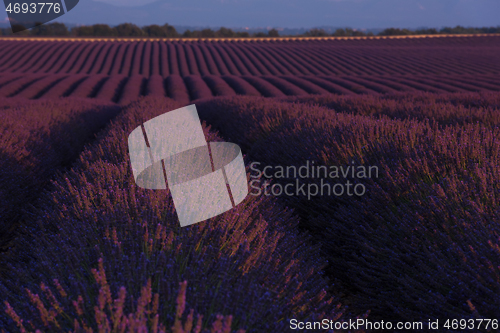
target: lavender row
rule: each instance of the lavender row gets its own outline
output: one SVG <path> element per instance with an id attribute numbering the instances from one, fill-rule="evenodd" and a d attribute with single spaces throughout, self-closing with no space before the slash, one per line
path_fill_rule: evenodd
<path id="1" fill-rule="evenodd" d="M 66 96 L 73 92 L 75 88 L 85 80 L 87 76 L 81 75 L 71 75 L 73 76 L 64 77 L 63 79 L 56 82 L 49 88 L 45 90 L 40 91 L 36 97 L 40 97 L 42 96 L 46 99 L 52 99 L 61 97 Z M 86 95 L 82 97 L 87 97 Z"/>
<path id="2" fill-rule="evenodd" d="M 24 211 L 29 205 L 33 205 L 41 190 L 43 190 L 54 173 L 67 165 L 77 157 L 84 144 L 91 139 L 94 133 L 120 110 L 115 106 L 101 106 L 91 101 L 78 99 L 57 101 L 31 101 L 19 99 L 2 99 L 1 104 L 0 116 L 2 120 L 0 130 L 3 134 L 0 140 L 0 170 L 2 170 L 0 178 L 0 214 L 2 221 L 0 232 L 0 252 L 6 251 L 14 235 L 18 233 L 20 223 L 23 217 Z M 1 259 L 11 253 L 0 253 Z"/>
<path id="3" fill-rule="evenodd" d="M 99 305 L 94 307 L 94 316 L 98 325 L 98 330 L 102 332 L 109 332 L 113 330 L 150 332 L 155 333 L 166 333 L 168 325 L 172 329 L 171 333 L 202 333 L 202 315 L 197 314 L 195 320 L 193 308 L 184 322 L 187 281 L 181 282 L 179 293 L 176 300 L 175 318 L 172 326 L 161 321 L 158 311 L 160 304 L 159 293 L 152 293 L 151 279 L 148 279 L 147 283 L 142 289 L 136 303 L 133 298 L 127 298 L 127 288 L 122 286 L 114 299 L 109 284 L 107 280 L 102 258 L 100 258 L 98 268 L 91 270 L 99 289 L 95 302 Z M 31 304 L 39 311 L 37 319 L 43 322 L 44 330 L 61 330 L 61 319 L 56 317 L 69 317 L 65 310 L 68 307 L 74 307 L 78 315 L 73 321 L 73 325 L 68 324 L 63 326 L 71 327 L 75 333 L 94 331 L 85 318 L 90 315 L 84 307 L 81 295 L 76 299 L 71 299 L 66 291 L 61 285 L 58 280 L 54 279 L 52 288 L 42 282 L 40 288 L 48 302 L 44 302 L 40 296 L 26 289 Z M 20 332 L 28 332 L 27 327 L 36 332 L 41 332 L 40 328 L 35 325 L 33 321 L 21 318 L 8 301 L 4 301 L 5 312 L 15 324 Z M 210 333 L 231 333 L 232 317 L 219 315 L 211 326 Z M 135 312 L 128 313 L 124 311 L 125 304 L 130 302 L 134 303 Z M 245 330 L 238 330 L 237 333 L 245 333 Z M 7 333 L 2 327 L 1 333 Z M 209 333 L 209 330 L 204 330 L 203 333 Z"/>
<path id="4" fill-rule="evenodd" d="M 289 103 L 264 99 L 237 97 L 202 102 L 198 107 L 201 117 L 220 131 L 221 135 L 240 145 L 249 162 L 260 162 L 262 166 L 302 166 L 308 162 L 326 166 L 372 166 L 377 168 L 378 177 L 359 179 L 348 176 L 352 184 L 363 184 L 366 195 L 333 194 L 315 195 L 311 198 L 304 195 L 280 196 L 280 200 L 295 209 L 302 218 L 301 226 L 311 231 L 329 261 L 328 274 L 348 296 L 353 309 L 362 310 L 370 309 L 372 318 L 388 320 L 426 320 L 430 318 L 494 318 L 500 315 L 497 294 L 500 287 L 497 264 L 500 260 L 499 227 L 495 222 L 500 218 L 498 198 L 500 191 L 499 155 L 498 94 L 483 95 L 470 93 L 451 95 L 400 95 L 391 99 L 378 96 L 370 96 L 354 98 L 339 96 L 297 97 L 291 100 L 307 103 Z M 323 180 L 333 188 L 337 179 L 306 179 L 320 189 Z M 296 179 L 290 176 L 285 178 L 275 177 L 274 182 L 285 186 Z M 483 101 L 484 107 L 470 106 Z"/>
<path id="5" fill-rule="evenodd" d="M 184 81 L 188 90 L 191 94 L 191 100 L 194 100 L 213 97 L 212 93 L 210 89 L 205 82 L 200 76 L 196 76 L 195 75 L 191 76 L 184 77 Z"/>
<path id="6" fill-rule="evenodd" d="M 0 63 L 0 71 L 5 72 L 77 74 L 129 75 L 138 74 L 143 76 L 177 74 L 182 76 L 195 75 L 233 75 L 237 76 L 258 75 L 398 75 L 413 74 L 436 75 L 474 75 L 481 74 L 498 75 L 500 69 L 499 62 L 498 37 L 476 37 L 476 39 L 450 38 L 438 38 L 429 45 L 422 45 L 421 40 L 393 40 L 389 43 L 383 40 L 375 40 L 306 42 L 251 42 L 247 43 L 175 42 L 153 41 L 123 42 L 98 42 L 72 41 L 42 42 L 20 41 L 13 42 L 1 41 L 5 46 L 2 58 L 7 60 Z M 460 39 L 460 43 L 455 43 L 453 47 L 449 46 L 450 40 Z M 152 61 L 162 63 L 161 73 L 160 66 L 150 66 Z M 483 43 L 489 39 L 490 44 Z"/>
<path id="7" fill-rule="evenodd" d="M 500 125 L 500 95 L 492 92 L 472 93 L 457 93 L 439 94 L 419 93 L 401 93 L 382 95 L 348 96 L 315 96 L 287 97 L 284 101 L 303 103 L 309 105 L 317 105 L 326 107 L 340 113 L 345 113 L 375 117 L 386 117 L 401 119 L 417 119 L 423 121 L 428 120 L 443 125 L 463 125 L 469 123 L 480 123 L 484 126 L 493 127 Z"/>
<path id="8" fill-rule="evenodd" d="M 50 284 L 55 278 L 73 300 L 81 296 L 85 314 L 95 307 L 98 290 L 89 272 L 99 265 L 98 258 L 104 258 L 102 263 L 112 293 L 116 295 L 123 285 L 131 295 L 137 295 L 150 278 L 152 290 L 165 302 L 157 308 L 161 322 L 172 322 L 175 318 L 174 296 L 180 282 L 188 280 L 186 306 L 203 315 L 202 328 L 217 320 L 217 315 L 232 315 L 233 328 L 243 328 L 248 332 L 282 332 L 289 327 L 288 319 L 317 320 L 324 318 L 342 318 L 342 311 L 326 291 L 328 285 L 320 269 L 327 263 L 318 254 L 318 247 L 310 244 L 309 235 L 297 231 L 298 220 L 292 213 L 270 198 L 255 198 L 250 196 L 236 208 L 210 220 L 183 228 L 179 226 L 172 200 L 168 191 L 150 191 L 136 187 L 128 160 L 127 137 L 129 132 L 145 121 L 180 105 L 166 98 L 156 99 L 147 98 L 129 105 L 107 130 L 100 134 L 97 142 L 85 150 L 72 170 L 56 178 L 51 192 L 44 194 L 26 229 L 26 237 L 20 238 L 14 255 L 22 260 L 7 262 L 8 274 L 0 283 L 0 293 L 21 318 L 28 319 L 39 328 L 44 326 L 43 320 L 32 314 L 37 312 L 36 305 L 30 305 L 24 287 L 40 295 L 40 283 Z M 67 303 L 64 308 L 67 316 L 58 318 L 61 327 L 73 327 L 73 318 L 79 318 L 76 309 Z M 13 327 L 15 323 L 11 316 L 0 313 L 0 323 L 7 327 Z M 208 127 L 203 127 L 207 141 L 216 141 L 221 139 Z M 96 318 L 88 315 L 83 318 L 92 328 L 97 326 Z M 126 312 L 133 312 L 133 303 L 124 306 Z"/>
<path id="9" fill-rule="evenodd" d="M 0 83 L 0 96 L 7 97 L 23 97 L 32 99 L 70 96 L 98 98 L 114 102 L 130 102 L 144 95 L 150 94 L 168 96 L 177 100 L 192 100 L 214 96 L 237 95 L 276 97 L 288 96 L 339 94 L 343 95 L 364 94 L 392 94 L 398 92 L 413 92 L 418 91 L 443 93 L 453 91 L 493 91 L 500 90 L 500 83 L 496 86 L 493 78 L 480 76 L 472 78 L 455 76 L 445 77 L 430 77 L 425 79 L 419 76 L 395 77 L 389 79 L 381 77 L 293 76 L 202 76 L 190 75 L 183 78 L 178 76 L 163 78 L 159 75 L 154 75 L 146 77 L 139 74 L 129 77 L 122 75 L 113 75 L 109 76 L 97 75 L 86 76 L 77 74 L 66 77 L 64 74 L 32 74 L 22 77 L 15 74 L 5 75 Z M 179 97 L 172 91 L 183 91 L 188 93 Z M 159 82 L 164 79 L 163 88 Z M 175 87 L 168 87 L 171 83 Z M 142 82 L 138 77 L 143 77 Z"/>

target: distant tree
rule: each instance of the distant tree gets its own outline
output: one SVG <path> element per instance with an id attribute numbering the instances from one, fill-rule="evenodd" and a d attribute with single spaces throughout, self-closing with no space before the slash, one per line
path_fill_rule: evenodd
<path id="1" fill-rule="evenodd" d="M 349 28 L 347 28 L 345 29 L 347 34 L 349 35 L 347 36 L 365 36 L 366 34 L 362 31 Z"/>
<path id="2" fill-rule="evenodd" d="M 117 30 L 114 28 L 113 28 L 106 24 L 96 24 L 92 26 L 93 30 L 93 36 L 117 36 Z"/>
<path id="3" fill-rule="evenodd" d="M 140 36 L 144 36 L 145 34 L 143 30 L 141 28 L 134 24 L 130 23 L 124 23 L 115 27 L 118 36 L 129 37 Z"/>
<path id="4" fill-rule="evenodd" d="M 266 33 L 262 32 L 257 32 L 259 33 L 254 33 L 253 36 L 256 37 L 267 37 L 268 35 Z"/>
<path id="5" fill-rule="evenodd" d="M 251 36 L 250 35 L 248 32 L 244 31 L 245 32 L 236 32 L 235 37 L 243 38 L 247 38 Z"/>
<path id="6" fill-rule="evenodd" d="M 189 38 L 196 37 L 196 36 L 195 32 L 193 32 L 188 29 L 188 30 L 185 31 L 182 35 L 182 37 L 187 38 Z"/>
<path id="7" fill-rule="evenodd" d="M 71 30 L 71 35 L 76 36 L 92 36 L 93 34 L 93 27 L 91 26 L 79 26 L 77 27 L 73 27 Z"/>
<path id="8" fill-rule="evenodd" d="M 348 36 L 348 35 L 345 29 L 339 28 L 340 29 L 336 29 L 334 33 L 331 35 L 336 36 Z"/>
<path id="9" fill-rule="evenodd" d="M 205 38 L 211 38 L 215 37 L 215 32 L 211 29 L 207 28 L 200 31 L 200 37 Z"/>
<path id="10" fill-rule="evenodd" d="M 357 30 L 353 30 L 351 36 L 366 36 L 366 33 L 362 32 L 364 31 Z"/>
<path id="11" fill-rule="evenodd" d="M 167 36 L 165 37 L 178 37 L 180 36 L 178 32 L 176 31 L 175 27 L 172 26 L 168 24 L 166 24 L 161 27 L 166 31 Z"/>
<path id="12" fill-rule="evenodd" d="M 236 34 L 232 29 L 224 28 L 226 27 L 221 27 L 220 29 L 215 32 L 215 36 L 218 37 L 227 38 L 231 37 L 235 37 L 236 35 Z"/>
<path id="13" fill-rule="evenodd" d="M 496 33 L 500 32 L 500 27 L 497 28 L 493 27 L 483 27 L 481 28 L 477 28 L 478 32 L 483 33 Z"/>
<path id="14" fill-rule="evenodd" d="M 71 31 L 71 35 L 76 36 L 87 36 L 87 37 L 91 36 L 102 37 L 113 36 L 117 36 L 117 31 L 113 28 L 106 24 L 94 24 L 96 25 L 86 26 L 74 27 Z"/>
<path id="15" fill-rule="evenodd" d="M 328 33 L 323 29 L 314 28 L 305 32 L 306 37 L 307 36 L 318 37 L 324 36 L 328 36 Z"/>
<path id="16" fill-rule="evenodd" d="M 379 33 L 379 35 L 383 36 L 398 35 L 409 35 L 413 34 L 413 32 L 407 29 L 392 28 L 388 28 Z"/>
<path id="17" fill-rule="evenodd" d="M 12 35 L 13 33 L 11 29 L 9 28 L 5 28 L 1 29 L 0 27 L 0 35 L 9 36 L 7 35 Z"/>
<path id="18" fill-rule="evenodd" d="M 142 29 L 147 36 L 152 37 L 167 37 L 167 31 L 162 27 L 158 25 L 154 24 L 152 25 L 142 27 Z"/>
<path id="19" fill-rule="evenodd" d="M 29 32 L 24 25 L 20 24 L 13 24 L 11 30 L 15 35 L 20 36 L 25 35 L 29 35 Z"/>
<path id="20" fill-rule="evenodd" d="M 496 27 L 485 27 L 480 29 L 481 33 L 500 33 L 500 26 Z"/>
<path id="21" fill-rule="evenodd" d="M 268 36 L 271 37 L 279 37 L 279 33 L 276 29 L 272 29 L 268 31 Z"/>
<path id="22" fill-rule="evenodd" d="M 30 35 L 39 36 L 68 36 L 69 32 L 66 26 L 62 23 L 51 23 L 47 24 L 37 23 L 30 31 Z"/>
<path id="23" fill-rule="evenodd" d="M 12 30 L 10 29 L 12 28 L 0 28 L 0 35 L 8 36 L 13 34 Z"/>
<path id="24" fill-rule="evenodd" d="M 431 28 L 427 29 L 417 29 L 415 32 L 415 34 L 426 35 L 439 34 L 438 30 L 434 28 Z"/>
<path id="25" fill-rule="evenodd" d="M 459 25 L 453 28 L 449 27 L 446 27 L 440 30 L 441 33 L 450 34 L 470 34 L 481 33 L 482 28 L 473 28 L 471 27 L 467 28 Z"/>
<path id="26" fill-rule="evenodd" d="M 455 29 L 451 27 L 445 27 L 440 30 L 440 33 L 449 34 L 450 34 L 454 33 Z M 458 26 L 458 27 L 462 28 L 459 26 Z"/>

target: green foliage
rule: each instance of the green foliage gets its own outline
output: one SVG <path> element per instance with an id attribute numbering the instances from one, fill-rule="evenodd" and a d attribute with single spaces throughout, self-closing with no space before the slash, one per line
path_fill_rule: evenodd
<path id="1" fill-rule="evenodd" d="M 440 30 L 441 33 L 454 34 L 469 34 L 488 33 L 500 33 L 500 26 L 494 27 L 486 27 L 478 28 L 470 27 L 466 28 L 458 25 L 459 26 L 453 27 L 455 28 L 446 27 Z"/>
<path id="2" fill-rule="evenodd" d="M 188 29 L 188 30 L 185 31 L 182 35 L 182 37 L 189 38 L 197 37 L 196 32 L 197 31 L 192 32 L 192 31 Z"/>
<path id="3" fill-rule="evenodd" d="M 27 30 L 21 30 L 26 28 L 23 25 L 19 24 L 14 24 L 12 27 L 12 29 L 9 28 L 3 29 L 6 35 L 26 36 L 29 35 L 29 31 Z M 14 31 L 19 31 L 16 33 L 12 32 Z"/>
<path id="4" fill-rule="evenodd" d="M 174 27 L 167 24 L 161 26 L 154 24 L 153 25 L 145 26 L 142 29 L 145 35 L 151 37 L 168 37 L 170 38 L 175 37 L 179 37 L 178 33 Z"/>
<path id="5" fill-rule="evenodd" d="M 255 37 L 268 37 L 266 36 L 268 35 L 263 32 L 260 32 L 256 33 L 252 36 Z"/>
<path id="6" fill-rule="evenodd" d="M 270 31 L 269 29 L 268 36 L 271 37 L 279 37 L 279 32 L 275 29 L 271 29 Z"/>
<path id="7" fill-rule="evenodd" d="M 142 28 L 145 34 L 151 37 L 166 37 L 166 31 L 161 27 L 159 25 L 153 24 L 154 25 L 145 26 Z"/>
<path id="8" fill-rule="evenodd" d="M 331 35 L 336 36 L 348 36 L 347 31 L 341 28 L 339 29 L 338 29 Z"/>
<path id="9" fill-rule="evenodd" d="M 418 29 L 414 32 L 417 34 L 426 35 L 435 34 L 439 34 L 439 32 L 438 30 L 434 28 L 429 28 L 431 29 Z"/>
<path id="10" fill-rule="evenodd" d="M 495 33 L 500 33 L 500 26 L 496 27 L 484 27 L 480 28 L 468 27 L 464 27 L 459 25 L 455 27 L 445 27 L 439 30 L 434 28 L 424 29 L 411 30 L 407 29 L 389 28 L 382 31 L 379 35 L 408 35 L 447 34 L 472 34 Z"/>
<path id="11" fill-rule="evenodd" d="M 319 36 L 317 37 L 326 36 L 330 35 L 323 29 L 320 29 L 314 28 L 305 33 L 306 36 L 310 36 L 314 37 Z"/>
<path id="12" fill-rule="evenodd" d="M 204 38 L 211 37 L 215 37 L 215 33 L 210 29 L 204 29 L 204 30 L 200 31 L 198 30 L 192 31 L 188 29 L 182 35 L 182 37 L 187 38 L 199 38 L 206 37 Z M 203 31 L 204 36 L 202 36 L 202 31 Z"/>
<path id="13" fill-rule="evenodd" d="M 344 28 L 338 28 L 333 34 L 332 32 L 332 36 L 369 36 L 374 34 L 372 33 L 366 33 L 362 31 L 351 29 L 353 28 L 348 28 L 342 29 Z"/>
<path id="14" fill-rule="evenodd" d="M 115 36 L 117 35 L 117 31 L 114 29 L 105 24 L 95 24 L 97 25 L 93 25 L 93 35 L 96 36 Z"/>
<path id="15" fill-rule="evenodd" d="M 115 27 L 118 36 L 125 37 L 132 37 L 145 36 L 144 32 L 141 28 L 134 24 L 130 23 L 124 23 Z"/>
<path id="16" fill-rule="evenodd" d="M 29 30 L 21 31 L 14 34 L 18 36 L 28 35 L 37 36 L 67 36 L 71 34 L 72 36 L 99 37 L 109 37 L 113 36 L 128 37 L 145 37 L 176 38 L 180 37 L 189 38 L 228 38 L 257 37 L 280 37 L 279 30 L 273 29 L 269 30 L 267 34 L 264 32 L 258 32 L 251 35 L 247 31 L 237 32 L 229 28 L 222 27 L 215 31 L 209 28 L 201 30 L 186 30 L 183 34 L 179 34 L 174 27 L 168 24 L 160 25 L 154 24 L 142 27 L 143 28 L 131 23 L 124 23 L 114 27 L 104 24 L 97 24 L 86 26 L 73 27 L 70 32 L 66 26 L 62 23 L 51 23 L 49 24 L 41 24 Z M 435 28 L 424 28 L 415 30 L 396 28 L 388 28 L 379 33 L 380 36 L 417 35 L 452 34 L 477 34 L 500 33 L 500 26 L 494 27 L 482 27 L 480 28 L 457 26 L 455 27 L 445 27 L 439 30 Z M 367 32 L 350 28 L 338 28 L 332 34 L 324 29 L 316 28 L 312 28 L 304 33 L 303 36 L 314 37 L 339 36 L 374 36 L 373 32 Z M 0 29 L 0 35 L 13 35 L 11 28 Z"/>
<path id="17" fill-rule="evenodd" d="M 86 26 L 76 27 L 71 30 L 71 34 L 75 36 L 97 36 L 101 37 L 108 36 L 117 36 L 117 30 L 105 24 L 97 24 L 90 26 Z"/>
<path id="18" fill-rule="evenodd" d="M 93 36 L 93 26 L 79 26 L 81 27 L 76 27 L 71 30 L 71 34 L 74 36 Z"/>
<path id="19" fill-rule="evenodd" d="M 477 33 L 476 29 L 474 28 L 466 28 L 459 25 L 453 28 L 451 27 L 446 27 L 440 30 L 440 32 L 448 34 L 470 34 Z"/>
<path id="20" fill-rule="evenodd" d="M 215 32 L 213 30 L 209 29 L 204 29 L 200 31 L 200 36 L 203 38 L 211 38 L 215 37 Z"/>
<path id="21" fill-rule="evenodd" d="M 379 35 L 383 36 L 398 35 L 408 35 L 413 34 L 415 33 L 407 29 L 392 28 L 388 28 L 379 33 Z"/>
<path id="22" fill-rule="evenodd" d="M 215 33 L 217 36 L 218 37 L 226 37 L 224 38 L 231 37 L 235 37 L 236 35 L 236 33 L 231 29 L 226 28 L 222 27 Z"/>
<path id="23" fill-rule="evenodd" d="M 246 31 L 242 32 L 236 32 L 231 29 L 223 27 L 222 26 L 219 30 L 215 31 L 215 37 L 220 38 L 235 38 L 250 37 L 250 34 L 247 32 Z"/>
<path id="24" fill-rule="evenodd" d="M 40 24 L 31 29 L 30 32 L 31 35 L 40 36 L 68 36 L 69 32 L 66 26 L 62 23 L 57 23 L 41 24 L 40 22 Z"/>
<path id="25" fill-rule="evenodd" d="M 167 37 L 178 37 L 181 35 L 176 31 L 175 27 L 172 26 L 168 24 L 164 24 L 162 27 L 166 32 L 167 33 Z"/>
<path id="26" fill-rule="evenodd" d="M 446 27 L 439 30 L 435 28 L 426 28 L 414 30 L 395 28 L 388 28 L 377 34 L 380 36 L 419 35 L 446 34 L 468 34 L 491 33 L 500 33 L 500 27 L 467 28 L 460 26 L 453 27 Z M 373 32 L 366 32 L 349 28 L 342 28 L 336 29 L 331 35 L 323 29 L 314 28 L 307 31 L 304 35 L 307 36 L 317 37 L 326 36 L 374 36 Z"/>

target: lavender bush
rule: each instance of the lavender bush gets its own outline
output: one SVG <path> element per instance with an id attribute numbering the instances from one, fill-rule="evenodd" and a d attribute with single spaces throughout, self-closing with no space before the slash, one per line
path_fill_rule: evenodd
<path id="1" fill-rule="evenodd" d="M 188 104 L 190 100 L 189 93 L 183 80 L 181 76 L 177 75 L 171 75 L 167 77 L 165 82 L 168 96 L 169 97 L 177 101 L 182 104 Z"/>
<path id="2" fill-rule="evenodd" d="M 253 76 L 244 76 L 243 78 L 256 88 L 264 97 L 285 97 L 286 95 L 279 89 L 272 84 L 265 80 L 259 77 Z"/>
<path id="3" fill-rule="evenodd" d="M 77 157 L 86 142 L 93 138 L 94 133 L 103 127 L 108 120 L 116 115 L 119 111 L 119 107 L 108 105 L 100 105 L 88 100 L 74 99 L 57 101 L 32 101 L 21 99 L 0 99 L 0 116 L 2 120 L 0 127 L 1 136 L 0 141 L 0 194 L 0 215 L 2 220 L 0 232 L 0 252 L 5 252 L 12 245 L 11 240 L 18 231 L 18 226 L 23 216 L 23 210 L 33 203 L 55 172 L 68 165 Z M 4 259 L 9 253 L 0 253 L 0 261 Z M 0 271 L 4 272 L 5 268 L 2 264 Z"/>
<path id="4" fill-rule="evenodd" d="M 212 93 L 210 89 L 202 78 L 201 76 L 197 76 L 193 75 L 191 76 L 187 76 L 183 79 L 186 84 L 186 88 L 187 87 L 191 94 L 191 100 L 193 100 L 205 98 L 209 98 L 213 97 Z"/>
<path id="5" fill-rule="evenodd" d="M 260 92 L 256 89 L 249 83 L 243 79 L 239 77 L 235 76 L 223 76 L 222 78 L 226 81 L 237 94 L 241 95 L 256 96 L 260 96 Z"/>
<path id="6" fill-rule="evenodd" d="M 93 315 L 99 332 L 114 332 L 118 331 L 164 333 L 168 331 L 165 324 L 161 322 L 158 311 L 160 304 L 158 293 L 152 294 L 151 279 L 148 279 L 147 284 L 143 287 L 135 303 L 133 295 L 131 300 L 134 304 L 135 311 L 127 315 L 124 310 L 127 300 L 127 292 L 124 286 L 120 287 L 117 298 L 113 298 L 103 264 L 103 258 L 99 259 L 98 269 L 92 269 L 92 274 L 98 286 L 98 294 L 93 311 Z M 42 282 L 40 287 L 46 300 L 26 289 L 31 304 L 37 308 L 39 314 L 37 319 L 43 323 L 43 330 L 60 331 L 65 322 L 73 324 L 72 332 L 93 332 L 92 326 L 84 319 L 90 315 L 85 312 L 84 302 L 81 294 L 75 299 L 70 299 L 67 293 L 56 278 L 52 282 L 57 292 L 53 292 L 51 288 Z M 186 317 L 185 313 L 187 280 L 180 283 L 180 288 L 176 301 L 175 318 L 171 328 L 173 333 L 201 333 L 203 315 L 197 315 L 195 320 L 193 308 Z M 26 321 L 19 316 L 9 303 L 5 301 L 5 312 L 15 323 L 20 332 L 24 333 L 29 332 L 25 326 L 36 332 L 41 332 L 30 319 Z M 217 315 L 210 331 L 205 329 L 204 333 L 231 333 L 232 315 L 226 316 Z M 75 308 L 77 316 L 73 318 L 65 311 L 70 308 Z M 245 333 L 245 330 L 239 330 L 235 333 Z M 2 329 L 2 333 L 6 332 Z"/>
<path id="7" fill-rule="evenodd" d="M 399 77 L 413 81 L 422 80 L 422 87 L 436 83 L 447 91 L 469 89 L 453 81 L 449 82 L 439 81 L 443 77 L 488 75 L 493 83 L 498 86 L 499 36 L 482 37 L 478 36 L 473 38 L 454 37 L 438 38 L 432 40 L 412 39 L 371 40 L 291 41 L 278 42 L 249 40 L 245 42 L 221 42 L 193 41 L 189 43 L 170 41 L 91 42 L 83 41 L 1 41 L 0 73 L 14 72 L 30 74 L 37 73 L 125 75 L 141 74 L 147 76 L 155 74 L 165 76 L 172 74 L 184 76 L 193 75 L 213 75 L 258 76 L 277 75 L 342 77 L 357 76 Z M 151 60 L 155 63 L 158 59 L 161 64 L 151 66 Z"/>
<path id="8" fill-rule="evenodd" d="M 101 75 L 94 75 L 86 77 L 83 81 L 78 83 L 70 93 L 66 96 L 71 95 L 69 96 L 79 98 L 94 97 L 97 93 L 97 92 L 108 79 L 108 77 Z"/>
<path id="9" fill-rule="evenodd" d="M 277 87 L 287 95 L 307 95 L 308 93 L 302 89 L 288 81 L 282 78 L 275 76 L 267 76 L 262 78 L 266 80 L 272 84 Z"/>
<path id="10" fill-rule="evenodd" d="M 158 309 L 162 322 L 174 321 L 173 296 L 177 285 L 184 280 L 190 281 L 186 304 L 198 313 L 204 313 L 202 327 L 207 328 L 210 322 L 217 320 L 217 314 L 233 316 L 233 328 L 242 328 L 248 332 L 283 331 L 288 327 L 288 320 L 294 318 L 314 320 L 343 318 L 343 310 L 327 292 L 328 285 L 321 272 L 326 263 L 318 254 L 318 247 L 310 245 L 308 235 L 297 231 L 298 220 L 292 213 L 269 198 L 249 197 L 236 208 L 222 215 L 189 227 L 181 228 L 176 217 L 172 200 L 167 191 L 144 190 L 135 186 L 127 157 L 127 135 L 138 124 L 179 105 L 166 99 L 155 100 L 147 99 L 127 107 L 106 131 L 101 134 L 97 143 L 87 148 L 71 172 L 56 178 L 52 191 L 40 198 L 40 208 L 33 212 L 33 218 L 23 226 L 26 236 L 20 240 L 15 255 L 20 261 L 7 263 L 8 275 L 0 284 L 0 293 L 21 318 L 32 321 L 37 327 L 44 324 L 34 315 L 37 311 L 35 306 L 29 306 L 23 287 L 37 294 L 41 284 L 57 279 L 66 292 L 74 298 L 81 294 L 86 308 L 92 309 L 97 296 L 90 273 L 98 264 L 97 258 L 102 257 L 111 291 L 116 294 L 123 285 L 131 295 L 137 295 L 150 278 L 153 291 L 167 302 Z M 11 317 L 0 316 L 0 322 L 10 328 L 15 324 Z M 219 140 L 216 134 L 205 127 L 207 141 Z M 133 312 L 133 303 L 127 303 L 123 311 Z M 89 326 L 98 324 L 90 315 L 86 320 Z M 73 308 L 67 313 L 74 318 L 78 315 Z"/>
<path id="11" fill-rule="evenodd" d="M 165 96 L 165 92 L 164 79 L 159 75 L 153 75 L 148 78 L 147 86 L 146 95 L 150 96 L 154 96 L 158 97 Z"/>
<path id="12" fill-rule="evenodd" d="M 12 96 L 24 98 L 34 99 L 42 96 L 45 92 L 64 79 L 68 75 L 59 75 L 55 74 L 57 75 L 48 76 L 36 82 L 36 84 L 32 84 L 27 88 L 17 92 Z"/>
<path id="13" fill-rule="evenodd" d="M 123 87 L 129 79 L 127 76 L 121 75 L 117 75 L 115 76 L 111 76 L 105 81 L 101 87 L 96 93 L 95 98 L 105 101 L 110 101 L 117 102 L 122 94 Z"/>
<path id="14" fill-rule="evenodd" d="M 214 96 L 234 96 L 237 94 L 236 93 L 221 77 L 213 75 L 208 75 L 210 76 L 204 76 L 203 78 L 208 86 L 209 86 Z"/>
<path id="15" fill-rule="evenodd" d="M 86 76 L 82 75 L 73 75 L 65 78 L 61 80 L 56 83 L 49 89 L 42 92 L 39 97 L 47 99 L 54 99 L 65 96 L 67 94 L 71 93 L 79 84 L 85 80 Z M 82 97 L 87 97 L 86 95 Z"/>
<path id="16" fill-rule="evenodd" d="M 121 94 L 119 101 L 120 104 L 125 105 L 139 98 L 139 96 L 143 95 L 145 92 L 147 84 L 147 78 L 146 78 L 139 74 L 137 74 L 129 77 L 123 88 L 123 92 Z"/>
<path id="17" fill-rule="evenodd" d="M 309 94 L 313 94 L 317 95 L 324 94 L 329 94 L 330 92 L 315 84 L 314 84 L 308 80 L 307 81 L 307 77 L 283 76 L 282 78 L 290 82 L 305 91 Z"/>
<path id="18" fill-rule="evenodd" d="M 475 312 L 484 318 L 498 317 L 499 270 L 495 263 L 499 262 L 497 221 L 500 216 L 498 167 L 500 156 L 496 111 L 498 98 L 497 94 L 483 95 L 469 93 L 464 95 L 403 95 L 390 98 L 368 96 L 356 99 L 335 96 L 293 99 L 300 101 L 318 101 L 338 111 L 308 104 L 293 104 L 254 98 L 218 98 L 198 105 L 201 117 L 217 128 L 226 139 L 239 144 L 248 155 L 248 161 L 258 161 L 268 165 L 302 165 L 306 160 L 315 161 L 317 165 L 374 165 L 380 168 L 380 178 L 366 181 L 367 194 L 361 197 L 333 196 L 314 197 L 311 201 L 303 197 L 283 197 L 285 201 L 297 210 L 303 220 L 301 225 L 312 232 L 315 238 L 323 244 L 323 253 L 329 260 L 328 275 L 340 284 L 358 310 L 370 309 L 374 318 L 414 320 L 432 318 L 474 318 Z M 423 111 L 420 120 L 407 116 Z M 487 107 L 467 106 L 482 101 Z"/>

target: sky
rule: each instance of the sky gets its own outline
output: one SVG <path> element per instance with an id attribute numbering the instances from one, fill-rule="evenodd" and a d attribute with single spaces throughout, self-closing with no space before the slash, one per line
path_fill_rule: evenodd
<path id="1" fill-rule="evenodd" d="M 264 27 L 308 28 L 321 26 L 346 27 L 361 29 L 396 27 L 401 28 L 439 27 L 460 25 L 467 26 L 500 26 L 500 0 L 80 0 L 79 4 L 70 12 L 57 21 L 75 24 L 86 24 L 105 23 L 111 25 L 127 22 L 135 23 L 140 26 L 151 24 L 165 24 L 189 26 Z"/>

